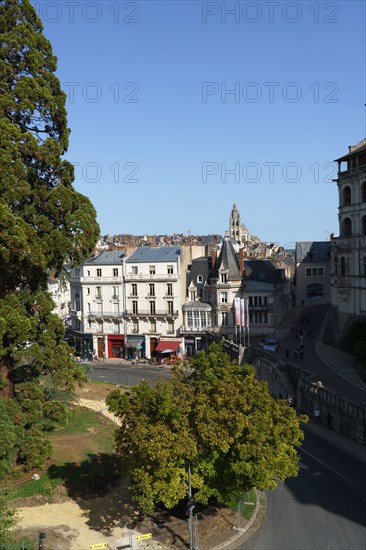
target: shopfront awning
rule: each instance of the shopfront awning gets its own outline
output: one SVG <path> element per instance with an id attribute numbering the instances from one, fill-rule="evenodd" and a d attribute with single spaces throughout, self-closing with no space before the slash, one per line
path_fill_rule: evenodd
<path id="1" fill-rule="evenodd" d="M 159 342 L 159 343 L 155 349 L 155 351 L 162 353 L 169 353 L 169 352 L 173 353 L 177 351 L 180 345 L 180 342 L 171 341 L 173 342 L 165 341 L 161 341 L 163 342 Z"/>

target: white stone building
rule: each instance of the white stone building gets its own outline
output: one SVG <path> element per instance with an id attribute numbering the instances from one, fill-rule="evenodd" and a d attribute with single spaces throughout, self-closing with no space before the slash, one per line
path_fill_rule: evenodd
<path id="1" fill-rule="evenodd" d="M 124 254 L 121 250 L 101 251 L 96 256 L 89 259 L 81 266 L 72 269 L 71 276 L 71 329 L 69 333 L 69 337 L 77 352 L 84 357 L 89 357 L 91 353 L 96 353 L 99 358 L 112 358 L 125 357 L 125 326 L 123 314 L 124 310 L 124 286 L 123 282 Z"/>
<path id="2" fill-rule="evenodd" d="M 127 335 L 132 335 L 144 342 L 144 353 L 148 358 L 157 351 L 165 351 L 164 348 L 169 349 L 175 352 L 180 348 L 183 352 L 183 343 L 179 333 L 179 329 L 182 323 L 182 303 L 180 273 L 180 248 L 173 246 L 164 246 L 160 247 L 138 247 L 125 261 L 125 285 L 126 295 L 125 316 L 127 327 L 126 331 Z"/>

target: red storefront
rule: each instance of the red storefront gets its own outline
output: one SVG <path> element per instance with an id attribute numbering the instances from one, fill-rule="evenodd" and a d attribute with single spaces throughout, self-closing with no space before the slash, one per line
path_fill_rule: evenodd
<path id="1" fill-rule="evenodd" d="M 108 335 L 108 358 L 123 358 L 125 353 L 124 347 L 125 348 L 124 336 L 116 334 L 117 335 Z"/>

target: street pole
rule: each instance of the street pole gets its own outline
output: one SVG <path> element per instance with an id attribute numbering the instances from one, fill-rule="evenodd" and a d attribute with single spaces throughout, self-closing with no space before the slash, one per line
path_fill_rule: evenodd
<path id="1" fill-rule="evenodd" d="M 192 495 L 191 478 L 191 474 L 190 463 L 188 466 L 188 484 L 189 510 L 188 508 L 189 514 L 188 524 L 189 530 L 189 550 L 193 550 L 193 510 Z"/>

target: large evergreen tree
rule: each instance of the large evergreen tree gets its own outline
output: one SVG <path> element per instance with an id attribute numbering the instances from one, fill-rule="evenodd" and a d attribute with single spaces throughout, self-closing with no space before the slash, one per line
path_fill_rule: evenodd
<path id="1" fill-rule="evenodd" d="M 285 400 L 276 400 L 270 396 L 266 383 L 257 381 L 254 376 L 254 369 L 250 366 L 239 367 L 229 361 L 221 346 L 214 343 L 207 352 L 200 352 L 193 362 L 194 368 L 193 374 L 188 377 L 176 371 L 170 380 L 161 381 L 151 389 L 145 381 L 133 388 L 130 395 L 122 394 L 117 390 L 112 391 L 107 400 L 110 410 L 120 417 L 121 425 L 116 434 L 116 450 L 121 456 L 126 472 L 130 474 L 133 496 L 145 511 L 151 512 L 157 503 L 162 503 L 170 509 L 187 495 L 187 466 L 192 465 L 192 485 L 195 491 L 195 500 L 204 503 L 212 496 L 222 503 L 228 503 L 232 495 L 240 495 L 253 487 L 261 489 L 274 488 L 278 480 L 297 475 L 299 459 L 296 448 L 302 442 L 303 434 L 300 428 L 300 419 Z"/>
<path id="2" fill-rule="evenodd" d="M 2 395 L 13 396 L 12 373 L 19 362 L 33 359 L 33 377 L 46 372 L 51 375 L 56 385 L 72 386 L 77 370 L 63 341 L 64 331 L 61 321 L 52 314 L 53 303 L 47 291 L 47 275 L 59 275 L 65 261 L 78 265 L 92 250 L 99 234 L 95 211 L 88 198 L 75 191 L 72 185 L 74 174 L 73 166 L 62 158 L 68 147 L 69 135 L 65 105 L 66 97 L 55 74 L 57 61 L 49 42 L 42 33 L 42 24 L 29 0 L 0 0 L 0 209 L 0 357 L 1 373 L 8 383 L 2 390 Z M 21 344 L 27 340 L 33 344 L 25 350 Z"/>

